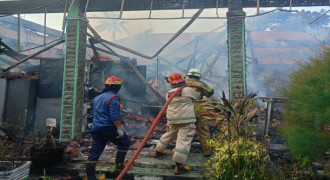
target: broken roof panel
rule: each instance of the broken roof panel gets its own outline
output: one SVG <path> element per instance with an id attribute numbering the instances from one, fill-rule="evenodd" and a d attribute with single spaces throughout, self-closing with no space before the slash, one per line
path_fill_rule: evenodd
<path id="1" fill-rule="evenodd" d="M 177 0 L 156 0 L 152 1 L 148 0 L 125 0 L 123 8 L 124 11 L 142 10 L 149 10 L 153 1 L 152 8 L 154 10 L 182 9 L 184 8 L 187 9 L 210 8 L 215 8 L 218 1 L 218 8 L 223 8 L 228 6 L 228 0 L 191 0 L 187 1 Z M 0 14 L 17 14 L 18 12 L 25 13 L 44 13 L 45 7 L 47 7 L 47 12 L 52 13 L 59 12 L 63 12 L 66 0 L 17 0 L 15 1 L 0 1 Z M 94 0 L 89 2 L 87 12 L 110 11 L 120 11 L 122 0 Z M 297 1 L 292 1 L 292 6 L 327 6 L 330 4 L 328 0 L 301 0 Z M 260 0 L 260 7 L 289 7 L 291 2 L 287 0 Z M 243 7 L 257 7 L 257 4 L 255 0 L 243 0 Z M 72 2 L 72 0 L 68 0 L 68 4 Z"/>

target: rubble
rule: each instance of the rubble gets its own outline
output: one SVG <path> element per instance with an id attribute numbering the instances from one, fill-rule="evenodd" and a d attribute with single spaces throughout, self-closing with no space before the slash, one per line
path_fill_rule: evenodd
<path id="1" fill-rule="evenodd" d="M 34 71 L 36 72 L 27 74 L 23 72 L 16 73 L 4 74 L 0 74 L 0 78 L 3 79 L 20 79 L 35 80 L 39 80 L 39 71 Z"/>

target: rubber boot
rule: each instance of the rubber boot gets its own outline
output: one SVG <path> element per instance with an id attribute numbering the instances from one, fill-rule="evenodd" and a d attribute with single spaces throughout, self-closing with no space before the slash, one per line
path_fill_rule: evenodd
<path id="1" fill-rule="evenodd" d="M 208 140 L 200 140 L 200 142 L 202 149 L 203 155 L 206 157 L 210 157 L 212 154 L 212 148 L 208 145 L 206 141 Z"/>
<path id="2" fill-rule="evenodd" d="M 127 150 L 118 150 L 117 153 L 115 163 L 114 171 L 117 172 L 121 172 L 125 167 L 124 161 L 127 153 Z M 132 165 L 131 167 L 128 169 L 132 169 Z"/>
<path id="3" fill-rule="evenodd" d="M 153 157 L 156 158 L 162 159 L 167 153 L 167 152 L 165 149 L 164 152 L 159 152 L 155 150 L 153 154 Z"/>
<path id="4" fill-rule="evenodd" d="M 87 161 L 86 170 L 85 176 L 85 180 L 105 180 L 105 177 L 104 176 L 100 177 L 97 177 L 95 172 L 96 168 L 97 161 Z"/>
<path id="5" fill-rule="evenodd" d="M 180 163 L 176 163 L 174 171 L 175 174 L 177 175 L 189 173 L 191 169 L 190 166 L 186 166 L 188 165 L 184 166 L 184 165 Z"/>

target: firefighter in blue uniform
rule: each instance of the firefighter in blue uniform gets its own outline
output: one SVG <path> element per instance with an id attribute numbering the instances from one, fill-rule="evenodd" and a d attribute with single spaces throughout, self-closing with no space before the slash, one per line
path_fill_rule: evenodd
<path id="1" fill-rule="evenodd" d="M 103 151 L 105 147 L 107 142 L 110 141 L 118 146 L 115 163 L 115 171 L 118 172 L 122 171 L 125 167 L 124 162 L 127 151 L 130 145 L 130 140 L 124 131 L 122 126 L 120 122 L 120 98 L 117 94 L 121 87 L 122 83 L 120 79 L 116 76 L 108 77 L 104 83 L 105 87 L 104 88 L 102 94 L 98 95 L 93 101 L 93 107 L 94 115 L 92 129 L 91 131 L 92 133 L 93 142 L 88 159 L 86 167 L 86 172 L 85 179 L 90 180 L 95 180 L 106 179 L 103 177 L 97 177 L 95 173 L 96 164 Z"/>

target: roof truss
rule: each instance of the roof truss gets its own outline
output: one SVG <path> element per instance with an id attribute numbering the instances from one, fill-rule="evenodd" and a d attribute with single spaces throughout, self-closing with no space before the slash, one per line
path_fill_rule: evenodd
<path id="1" fill-rule="evenodd" d="M 89 3 L 87 11 L 89 12 L 112 11 L 118 11 L 123 10 L 123 11 L 146 10 L 159 10 L 182 9 L 216 8 L 223 8 L 228 6 L 228 0 L 89 0 Z M 0 1 L 0 14 L 35 13 L 44 13 L 46 9 L 46 11 L 50 13 L 56 13 L 63 12 L 64 10 L 66 0 L 17 0 L 15 1 Z M 310 6 L 330 6 L 329 0 L 263 0 L 259 0 L 259 7 L 287 7 Z M 243 0 L 243 7 L 257 7 L 258 0 Z M 67 0 L 68 4 L 71 4 L 72 0 Z M 122 10 L 121 3 L 124 2 Z"/>

